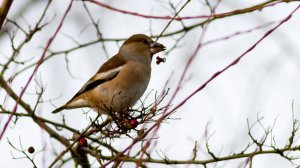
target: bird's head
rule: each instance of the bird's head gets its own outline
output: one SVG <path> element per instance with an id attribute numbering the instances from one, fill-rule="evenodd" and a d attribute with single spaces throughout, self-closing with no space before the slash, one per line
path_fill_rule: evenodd
<path id="1" fill-rule="evenodd" d="M 137 55 L 147 56 L 147 57 L 152 59 L 152 56 L 155 54 L 165 50 L 166 49 L 165 46 L 159 43 L 154 41 L 149 37 L 143 34 L 135 34 L 130 37 L 123 43 L 119 53 L 121 52 L 124 53 L 129 53 L 139 56 Z"/>

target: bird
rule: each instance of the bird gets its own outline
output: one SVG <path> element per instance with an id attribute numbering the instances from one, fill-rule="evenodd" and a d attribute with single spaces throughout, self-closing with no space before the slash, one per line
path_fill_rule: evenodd
<path id="1" fill-rule="evenodd" d="M 64 110 L 88 107 L 99 113 L 108 115 L 111 112 L 120 112 L 133 106 L 140 98 L 144 93 L 149 83 L 151 75 L 151 63 L 153 55 L 165 50 L 167 48 L 162 44 L 154 41 L 148 36 L 144 34 L 134 34 L 127 39 L 122 45 L 119 50 L 118 53 L 105 62 L 99 69 L 66 104 L 52 111 L 52 113 L 57 113 Z"/>

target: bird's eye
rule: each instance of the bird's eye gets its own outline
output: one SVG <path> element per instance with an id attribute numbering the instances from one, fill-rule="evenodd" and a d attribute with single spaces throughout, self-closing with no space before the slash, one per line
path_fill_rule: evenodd
<path id="1" fill-rule="evenodd" d="M 149 45 L 149 41 L 145 39 L 144 38 L 141 42 L 147 45 Z"/>

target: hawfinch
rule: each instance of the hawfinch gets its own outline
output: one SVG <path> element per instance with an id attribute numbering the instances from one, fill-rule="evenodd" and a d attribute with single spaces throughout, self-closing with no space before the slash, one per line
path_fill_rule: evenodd
<path id="1" fill-rule="evenodd" d="M 165 50 L 165 46 L 152 40 L 151 38 L 143 34 L 135 34 L 124 42 L 116 55 L 111 58 L 101 66 L 97 73 L 86 82 L 73 98 L 64 105 L 51 112 L 56 113 L 66 109 L 70 109 L 88 107 L 102 114 L 109 114 L 106 112 L 116 112 L 128 109 L 138 101 L 146 89 L 150 79 L 151 71 L 151 62 L 153 55 Z"/>

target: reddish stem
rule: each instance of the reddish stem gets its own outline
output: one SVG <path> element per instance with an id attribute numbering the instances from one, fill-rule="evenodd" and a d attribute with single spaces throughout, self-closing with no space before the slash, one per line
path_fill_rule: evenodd
<path id="1" fill-rule="evenodd" d="M 41 64 L 42 64 L 47 51 L 50 46 L 61 28 L 66 17 L 66 16 L 71 8 L 72 4 L 74 0 L 71 0 L 70 3 L 67 8 L 65 13 L 64 13 L 63 17 L 54 34 L 53 35 L 48 41 L 42 54 L 37 62 L 37 63 L 34 69 L 25 86 L 22 90 L 11 113 L 8 119 L 5 124 L 0 136 L 0 142 L 2 138 L 12 118 L 15 114 L 17 110 L 19 102 L 24 94 L 29 85 L 31 81 Z"/>
<path id="2" fill-rule="evenodd" d="M 180 107 L 183 105 L 192 97 L 197 93 L 204 89 L 210 82 L 230 68 L 235 65 L 247 54 L 251 51 L 262 41 L 274 31 L 284 23 L 289 20 L 292 16 L 300 7 L 300 5 L 299 5 L 284 19 L 277 25 L 275 27 L 268 31 L 254 44 L 238 57 L 234 60 L 231 63 L 221 70 L 215 73 L 204 83 L 194 91 L 187 97 L 183 100 L 176 106 L 171 110 L 170 110 L 169 114 L 173 113 L 175 111 Z"/>
<path id="3" fill-rule="evenodd" d="M 104 3 L 96 1 L 97 0 L 84 0 L 95 4 L 96 4 L 104 8 L 117 12 L 134 16 L 150 19 L 155 19 L 170 20 L 174 18 L 174 20 L 181 21 L 181 20 L 196 19 L 210 18 L 214 17 L 217 18 L 227 16 L 229 15 L 242 13 L 249 12 L 255 10 L 261 9 L 267 7 L 273 6 L 280 3 L 284 2 L 286 1 L 282 1 L 271 3 L 273 2 L 268 1 L 264 3 L 257 5 L 256 6 L 251 8 L 239 9 L 228 12 L 216 14 L 207 15 L 189 16 L 181 17 L 167 16 L 161 16 L 147 15 L 135 12 L 125 10 L 113 7 Z"/>
<path id="4" fill-rule="evenodd" d="M 289 20 L 292 16 L 300 7 L 300 5 L 298 5 L 290 14 L 277 25 L 273 28 L 264 34 L 259 40 L 243 53 L 228 65 L 226 67 L 212 75 L 208 80 L 199 87 L 187 97 L 183 100 L 176 106 L 173 109 L 166 113 L 158 119 L 156 123 L 151 126 L 143 135 L 138 137 L 133 140 L 131 144 L 122 151 L 116 155 L 110 160 L 101 166 L 103 168 L 107 166 L 111 163 L 117 158 L 121 156 L 127 151 L 131 149 L 135 144 L 147 136 L 147 135 L 154 130 L 153 134 L 154 132 L 155 134 L 156 129 L 164 119 L 171 115 L 171 114 L 183 105 L 192 97 L 197 93 L 203 89 L 204 87 L 221 74 L 223 73 L 230 68 L 235 65 L 247 54 L 251 51 L 262 41 L 267 37 L 274 31 L 284 23 Z M 195 55 L 198 52 L 194 52 Z M 190 56 L 193 57 L 193 56 L 194 55 Z"/>

